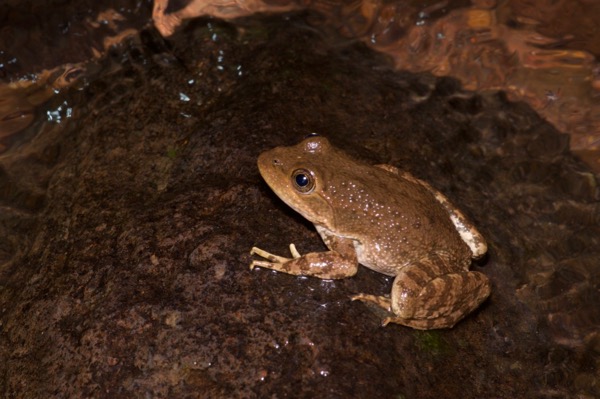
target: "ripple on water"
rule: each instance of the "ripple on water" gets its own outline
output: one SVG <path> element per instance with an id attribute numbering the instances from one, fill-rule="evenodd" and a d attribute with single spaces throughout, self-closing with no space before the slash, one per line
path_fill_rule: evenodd
<path id="1" fill-rule="evenodd" d="M 308 7 L 323 14 L 325 19 L 314 19 L 315 23 L 335 27 L 344 36 L 364 41 L 369 46 L 392 56 L 398 68 L 417 72 L 428 71 L 438 76 L 451 76 L 459 79 L 468 90 L 505 90 L 511 99 L 525 101 L 561 130 L 571 135 L 571 148 L 579 153 L 593 167 L 600 171 L 600 66 L 595 58 L 600 52 L 600 35 L 596 22 L 600 17 L 600 3 L 581 0 L 565 2 L 511 0 L 500 2 L 493 0 L 453 1 L 440 1 L 423 7 L 422 1 L 390 2 L 380 0 L 363 0 L 349 3 L 345 2 L 335 3 L 320 1 L 308 2 Z M 153 17 L 158 30 L 169 36 L 183 20 L 200 15 L 212 15 L 221 18 L 234 18 L 262 11 L 278 12 L 298 8 L 301 2 L 285 1 L 272 5 L 259 0 L 223 3 L 197 0 L 174 12 L 167 12 L 169 0 L 156 1 Z"/>

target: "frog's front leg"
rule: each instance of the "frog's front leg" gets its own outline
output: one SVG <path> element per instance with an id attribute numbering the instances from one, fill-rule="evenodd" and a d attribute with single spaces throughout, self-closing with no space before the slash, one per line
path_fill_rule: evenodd
<path id="1" fill-rule="evenodd" d="M 251 261 L 250 270 L 257 266 L 270 269 L 294 275 L 305 276 L 312 276 L 324 279 L 338 279 L 350 277 L 356 274 L 358 267 L 358 263 L 357 256 L 352 241 L 347 239 L 338 238 L 327 243 L 331 251 L 323 252 L 313 252 L 301 256 L 292 243 L 289 250 L 292 254 L 292 258 L 288 258 L 275 255 L 256 247 L 252 247 L 251 254 L 260 256 L 267 261 Z"/>
<path id="2" fill-rule="evenodd" d="M 396 323 L 419 329 L 451 328 L 461 319 L 480 305 L 489 295 L 491 290 L 489 281 L 486 276 L 481 273 L 453 267 L 446 258 L 437 255 L 434 255 L 413 263 L 403 268 L 395 278 L 390 298 L 363 294 L 356 295 L 351 299 L 372 302 L 385 309 L 392 312 L 393 316 L 384 319 L 382 324 Z"/>

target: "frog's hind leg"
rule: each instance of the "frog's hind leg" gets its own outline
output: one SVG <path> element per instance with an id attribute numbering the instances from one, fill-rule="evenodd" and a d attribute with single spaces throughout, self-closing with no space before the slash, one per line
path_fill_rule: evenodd
<path id="1" fill-rule="evenodd" d="M 353 295 L 351 298 L 352 301 L 358 300 L 364 302 L 369 302 L 374 304 L 385 310 L 390 313 L 392 312 L 391 307 L 391 300 L 389 297 L 360 293 L 361 294 Z"/>
<path id="2" fill-rule="evenodd" d="M 382 324 L 397 323 L 419 329 L 451 328 L 461 319 L 480 305 L 489 295 L 491 290 L 489 281 L 486 276 L 481 273 L 453 267 L 447 260 L 439 256 L 435 255 L 403 268 L 394 281 L 391 296 L 391 309 L 394 315 L 385 319 Z"/>

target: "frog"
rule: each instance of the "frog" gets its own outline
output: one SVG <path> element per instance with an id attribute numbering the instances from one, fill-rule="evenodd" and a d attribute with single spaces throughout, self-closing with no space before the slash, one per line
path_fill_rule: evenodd
<path id="1" fill-rule="evenodd" d="M 390 295 L 355 294 L 349 299 L 373 304 L 383 309 L 387 315 L 380 323 L 384 326 L 393 323 L 421 330 L 450 328 L 481 305 L 490 296 L 491 284 L 485 274 L 470 269 L 474 260 L 482 259 L 488 250 L 486 241 L 465 214 L 450 202 L 447 197 L 428 183 L 397 167 L 385 164 L 373 165 L 351 156 L 331 144 L 327 138 L 313 133 L 295 145 L 275 147 L 260 154 L 257 161 L 259 173 L 270 188 L 281 200 L 313 224 L 328 250 L 323 252 L 311 252 L 301 255 L 293 244 L 288 245 L 292 257 L 278 256 L 254 246 L 250 253 L 260 258 L 252 260 L 249 269 L 264 268 L 297 276 L 310 276 L 327 280 L 354 277 L 360 264 L 376 272 L 393 277 Z"/>

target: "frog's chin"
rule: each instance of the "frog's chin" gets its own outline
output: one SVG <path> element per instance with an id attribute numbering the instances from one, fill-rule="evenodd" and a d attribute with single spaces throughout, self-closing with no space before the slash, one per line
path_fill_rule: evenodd
<path id="1" fill-rule="evenodd" d="M 273 190 L 285 203 L 309 221 L 316 225 L 326 226 L 330 226 L 333 218 L 333 211 L 330 205 L 319 195 L 315 193 L 309 194 L 297 194 L 279 193 L 275 190 Z"/>

